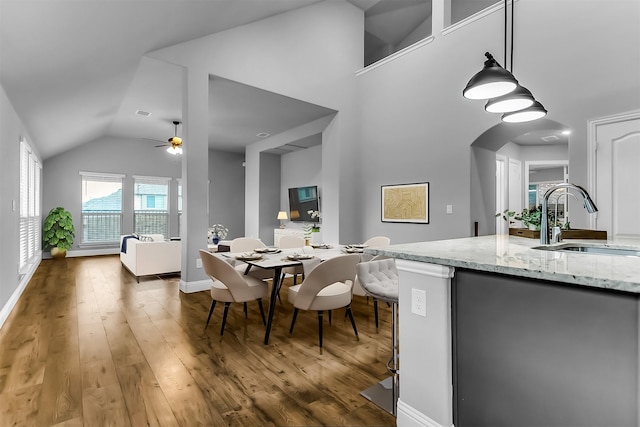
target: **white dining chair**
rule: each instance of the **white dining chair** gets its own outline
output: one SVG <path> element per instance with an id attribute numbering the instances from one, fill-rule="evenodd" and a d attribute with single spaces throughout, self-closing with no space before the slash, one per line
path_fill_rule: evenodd
<path id="1" fill-rule="evenodd" d="M 295 307 L 289 332 L 292 334 L 299 310 L 317 310 L 318 320 L 319 346 L 322 350 L 323 342 L 323 312 L 345 307 L 356 337 L 358 333 L 351 309 L 352 287 L 356 272 L 355 266 L 360 260 L 360 254 L 351 254 L 349 255 L 342 255 L 327 259 L 308 272 L 304 280 L 300 285 L 288 287 L 288 300 Z"/>
<path id="2" fill-rule="evenodd" d="M 268 246 L 259 239 L 248 237 L 240 237 L 232 240 L 230 244 L 230 252 L 235 253 L 252 252 L 256 249 L 264 248 Z M 248 274 L 254 277 L 264 280 L 272 279 L 271 272 L 264 269 L 248 269 L 251 267 L 245 262 L 234 260 L 233 264 L 235 269 L 244 274 Z"/>
<path id="3" fill-rule="evenodd" d="M 214 310 L 216 302 L 224 302 L 225 306 L 220 332 L 221 337 L 223 335 L 226 323 L 229 307 L 232 302 L 240 302 L 244 303 L 244 312 L 247 317 L 247 302 L 256 300 L 258 303 L 263 323 L 266 326 L 266 321 L 262 302 L 262 298 L 268 297 L 268 285 L 263 281 L 257 278 L 242 274 L 235 269 L 228 263 L 207 250 L 200 249 L 200 255 L 205 273 L 212 279 L 211 292 L 212 301 L 205 327 L 207 328 Z"/>

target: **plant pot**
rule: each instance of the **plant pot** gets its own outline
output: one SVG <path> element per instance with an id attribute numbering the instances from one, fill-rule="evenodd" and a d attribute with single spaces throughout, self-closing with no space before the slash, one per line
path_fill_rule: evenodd
<path id="1" fill-rule="evenodd" d="M 54 247 L 51 250 L 51 256 L 55 259 L 61 259 L 65 258 L 67 254 L 67 250 L 62 248 Z"/>

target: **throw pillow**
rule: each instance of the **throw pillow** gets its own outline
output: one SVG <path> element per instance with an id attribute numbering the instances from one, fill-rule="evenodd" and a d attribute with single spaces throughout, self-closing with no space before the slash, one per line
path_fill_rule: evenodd
<path id="1" fill-rule="evenodd" d="M 150 236 L 140 235 L 139 238 L 140 241 L 145 242 L 152 242 L 154 241 L 153 237 Z"/>

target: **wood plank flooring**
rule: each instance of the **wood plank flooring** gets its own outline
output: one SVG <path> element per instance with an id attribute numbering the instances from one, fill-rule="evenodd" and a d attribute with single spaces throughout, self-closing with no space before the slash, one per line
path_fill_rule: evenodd
<path id="1" fill-rule="evenodd" d="M 325 319 L 323 352 L 318 349 L 316 314 L 311 312 L 300 312 L 293 335 L 288 333 L 292 312 L 284 287 L 276 311 L 269 345 L 263 345 L 264 330 L 256 303 L 249 303 L 248 319 L 244 317 L 242 304 L 232 304 L 223 338 L 219 336 L 223 308 L 217 306 L 208 329 L 203 329 L 211 301 L 208 291 L 189 294 L 180 293 L 178 276 L 142 278 L 139 283 L 121 266 L 118 255 L 43 261 L 0 332 L 0 426 L 395 426 L 395 418 L 359 395 L 360 391 L 387 377 L 386 363 L 390 356 L 390 309 L 381 303 L 379 332 L 375 330 L 372 302 L 354 295 L 353 309 L 360 337 L 356 338 L 343 310 L 333 312 L 332 326 Z"/>

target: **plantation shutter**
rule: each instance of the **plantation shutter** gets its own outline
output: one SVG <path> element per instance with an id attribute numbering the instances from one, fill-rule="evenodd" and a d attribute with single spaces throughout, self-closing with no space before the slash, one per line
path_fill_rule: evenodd
<path id="1" fill-rule="evenodd" d="M 20 139 L 20 206 L 19 211 L 20 215 L 19 226 L 19 267 L 21 272 L 30 261 L 31 262 L 41 249 L 41 210 L 40 206 L 41 190 L 41 164 L 24 138 Z"/>

